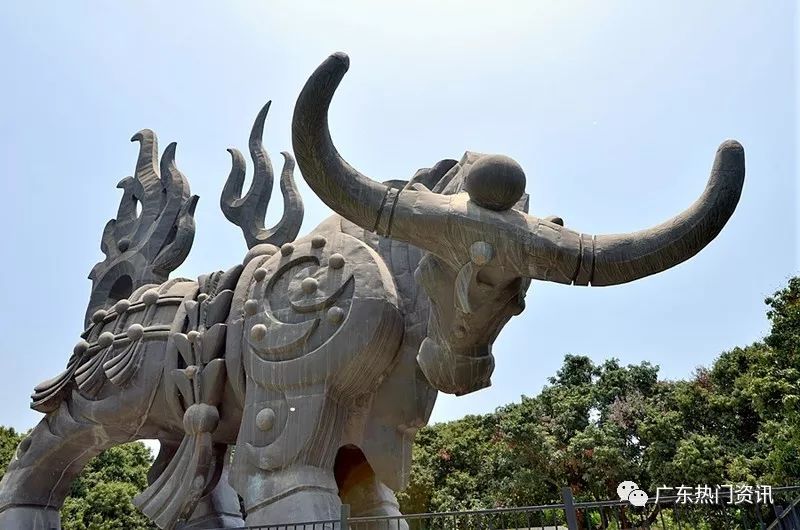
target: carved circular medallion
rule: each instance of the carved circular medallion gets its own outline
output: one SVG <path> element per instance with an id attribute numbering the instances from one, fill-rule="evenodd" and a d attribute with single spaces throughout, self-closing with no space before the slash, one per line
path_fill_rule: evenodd
<path id="1" fill-rule="evenodd" d="M 355 300 L 360 298 L 372 300 L 387 297 L 376 256 L 363 242 L 346 235 L 317 235 L 282 246 L 281 253 L 266 260 L 254 272 L 248 301 L 244 304 L 246 338 L 256 354 L 266 361 L 282 361 L 300 357 L 318 349 L 344 327 Z M 260 269 L 264 271 L 263 282 L 257 273 Z"/>

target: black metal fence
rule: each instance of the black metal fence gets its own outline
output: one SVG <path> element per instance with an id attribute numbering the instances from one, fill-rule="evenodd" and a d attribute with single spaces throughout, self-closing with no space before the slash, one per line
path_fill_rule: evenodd
<path id="1" fill-rule="evenodd" d="M 623 500 L 575 502 L 569 487 L 562 490 L 562 503 L 546 505 L 451 512 L 412 514 L 399 516 L 351 517 L 349 506 L 343 505 L 340 518 L 333 520 L 301 522 L 275 525 L 246 527 L 239 530 L 531 530 L 714 530 L 800 530 L 800 486 L 771 488 L 771 502 L 737 502 L 732 492 L 717 494 L 712 502 L 696 503 L 688 502 L 685 496 L 661 496 L 650 500 L 642 507 L 636 507 Z"/>

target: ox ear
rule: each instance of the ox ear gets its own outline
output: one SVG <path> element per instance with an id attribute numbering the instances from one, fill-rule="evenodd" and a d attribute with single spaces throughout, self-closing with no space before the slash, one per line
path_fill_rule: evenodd
<path id="1" fill-rule="evenodd" d="M 411 188 L 417 184 L 422 184 L 428 190 L 434 189 L 443 178 L 458 162 L 452 159 L 445 159 L 437 163 L 432 167 L 419 169 L 409 181 L 405 188 Z"/>
<path id="2" fill-rule="evenodd" d="M 468 151 L 463 154 L 461 158 L 457 163 L 452 165 L 449 169 L 438 181 L 432 189 L 433 192 L 447 195 L 461 192 L 463 187 L 463 177 L 473 163 L 481 157 L 486 155 L 482 153 Z"/>
<path id="3" fill-rule="evenodd" d="M 513 208 L 522 212 L 529 213 L 529 207 L 530 197 L 528 193 L 523 193 L 523 194 L 514 206 Z"/>
<path id="4" fill-rule="evenodd" d="M 401 190 L 408 186 L 408 181 L 399 179 L 392 179 L 381 182 L 389 188 Z"/>

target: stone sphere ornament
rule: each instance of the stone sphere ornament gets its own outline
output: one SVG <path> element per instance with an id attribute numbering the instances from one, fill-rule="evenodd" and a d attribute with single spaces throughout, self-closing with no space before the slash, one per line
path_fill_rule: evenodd
<path id="1" fill-rule="evenodd" d="M 107 347 L 113 344 L 115 337 L 113 333 L 107 331 L 100 334 L 97 340 L 97 344 L 101 347 Z"/>
<path id="2" fill-rule="evenodd" d="M 146 305 L 152 305 L 157 303 L 159 296 L 158 289 L 149 289 L 143 294 L 142 298 L 142 302 Z"/>
<path id="3" fill-rule="evenodd" d="M 276 415 L 274 411 L 270 408 L 265 408 L 258 412 L 256 419 L 256 425 L 260 430 L 265 432 L 271 430 L 274 424 Z"/>
<path id="4" fill-rule="evenodd" d="M 91 321 L 96 324 L 103 322 L 107 315 L 107 311 L 103 309 L 100 309 L 93 313 L 91 317 Z"/>
<path id="5" fill-rule="evenodd" d="M 89 349 L 90 345 L 86 340 L 80 340 L 75 346 L 73 350 L 73 354 L 77 356 L 81 355 L 87 351 Z"/>
<path id="6" fill-rule="evenodd" d="M 129 339 L 134 340 L 138 340 L 144 336 L 144 327 L 140 324 L 137 323 L 130 326 L 127 331 L 127 335 Z"/>
<path id="7" fill-rule="evenodd" d="M 121 314 L 126 313 L 130 307 L 131 303 L 128 299 L 121 299 L 115 304 L 114 309 L 115 313 Z"/>
<path id="8" fill-rule="evenodd" d="M 255 315 L 258 311 L 259 304 L 258 300 L 250 299 L 245 302 L 244 307 L 244 311 L 246 315 L 250 316 Z"/>
<path id="9" fill-rule="evenodd" d="M 525 192 L 526 178 L 523 170 L 519 164 L 508 156 L 500 155 L 486 155 L 481 157 L 471 166 L 464 179 L 464 188 L 473 202 L 485 208 L 497 211 L 503 211 L 511 209 L 519 200 Z"/>
<path id="10" fill-rule="evenodd" d="M 254 272 L 253 276 L 256 281 L 263 281 L 267 276 L 267 270 L 263 268 L 259 268 L 254 271 Z"/>
<path id="11" fill-rule="evenodd" d="M 340 269 L 345 265 L 345 260 L 342 255 L 338 253 L 333 253 L 329 259 L 329 264 L 331 268 L 336 269 Z"/>

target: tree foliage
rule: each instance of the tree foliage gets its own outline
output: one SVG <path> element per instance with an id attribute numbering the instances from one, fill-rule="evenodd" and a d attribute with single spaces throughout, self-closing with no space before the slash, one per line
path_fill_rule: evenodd
<path id="1" fill-rule="evenodd" d="M 0 426 L 0 478 L 4 474 L 8 465 L 16 451 L 17 447 L 23 438 L 22 434 L 16 432 L 15 429 Z"/>
<path id="2" fill-rule="evenodd" d="M 147 473 L 153 460 L 150 450 L 140 442 L 133 442 L 108 449 L 90 461 L 81 474 L 72 484 L 70 494 L 66 500 L 62 509 L 62 527 L 66 530 L 148 530 L 157 528 L 132 504 L 132 498 L 147 486 Z"/>

